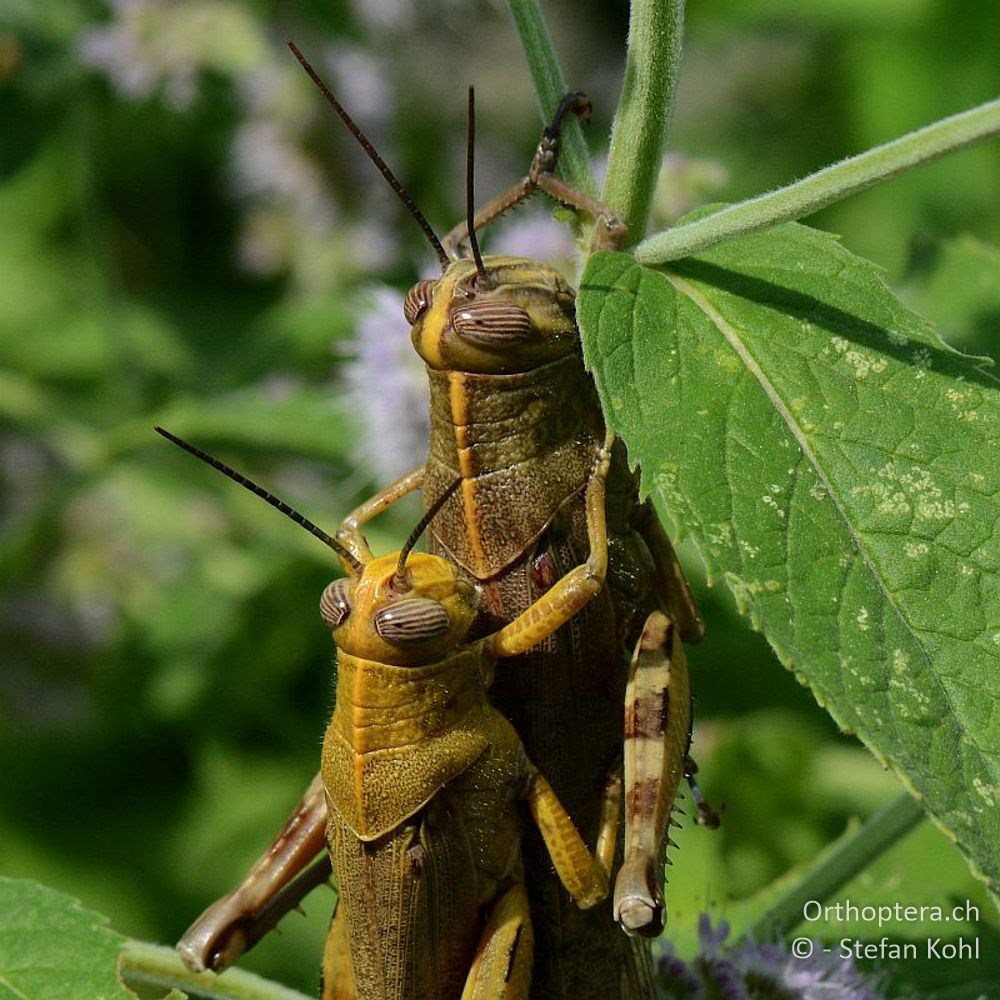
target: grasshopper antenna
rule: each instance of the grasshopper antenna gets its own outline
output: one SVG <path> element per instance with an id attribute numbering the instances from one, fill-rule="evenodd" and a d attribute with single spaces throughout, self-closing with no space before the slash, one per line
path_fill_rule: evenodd
<path id="1" fill-rule="evenodd" d="M 276 496 L 224 463 L 160 426 L 156 426 L 154 431 L 184 450 L 193 455 L 256 495 L 300 525 L 329 547 L 350 566 L 354 574 L 360 574 L 363 570 L 363 564 L 344 546 Z"/>
<path id="2" fill-rule="evenodd" d="M 340 103 L 320 76 L 294 43 L 289 41 L 288 46 L 294 56 L 367 154 L 421 228 L 437 255 L 444 272 L 452 261 L 440 240 L 419 208 L 363 132 Z"/>
<path id="3" fill-rule="evenodd" d="M 475 117 L 475 94 L 474 87 L 470 86 L 468 92 L 467 158 L 466 198 L 467 204 L 467 221 L 470 244 L 473 253 L 478 275 L 478 280 L 482 283 L 488 282 L 488 276 L 483 263 L 474 223 L 475 213 L 474 182 Z"/>
<path id="4" fill-rule="evenodd" d="M 393 587 L 401 592 L 410 589 L 410 583 L 405 566 L 408 556 L 427 527 L 461 483 L 461 477 L 455 479 L 436 501 L 429 508 L 411 532 L 400 551 L 396 570 L 393 577 Z"/>

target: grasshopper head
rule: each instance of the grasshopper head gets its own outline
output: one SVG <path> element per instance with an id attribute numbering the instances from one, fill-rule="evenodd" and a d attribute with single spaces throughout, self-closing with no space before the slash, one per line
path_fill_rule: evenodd
<path id="1" fill-rule="evenodd" d="M 400 579 L 397 553 L 369 561 L 357 577 L 337 579 L 325 589 L 320 602 L 321 614 L 332 630 L 336 644 L 347 653 L 366 659 L 397 666 L 424 666 L 441 659 L 461 642 L 476 615 L 477 593 L 450 563 L 440 557 L 413 552 L 405 564 L 404 577 Z"/>
<path id="2" fill-rule="evenodd" d="M 403 311 L 413 327 L 411 337 L 415 348 L 430 368 L 488 374 L 506 374 L 524 372 L 579 350 L 579 338 L 575 322 L 574 293 L 556 269 L 527 258 L 508 256 L 488 256 L 484 258 L 485 276 L 478 274 L 474 261 L 463 259 L 453 261 L 440 279 L 419 281 L 407 295 Z"/>

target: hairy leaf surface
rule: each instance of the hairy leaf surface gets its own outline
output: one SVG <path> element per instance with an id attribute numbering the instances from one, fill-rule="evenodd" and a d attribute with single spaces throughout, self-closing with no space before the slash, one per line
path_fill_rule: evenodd
<path id="1" fill-rule="evenodd" d="M 677 524 L 692 534 L 712 576 L 722 576 L 753 623 L 832 715 L 894 768 L 995 889 L 1000 875 L 1000 397 L 996 383 L 976 362 L 946 347 L 928 324 L 897 302 L 874 265 L 850 255 L 834 238 L 799 225 L 784 225 L 659 269 L 641 268 L 626 254 L 598 253 L 588 264 L 578 304 L 586 351 L 608 418 L 642 467 L 645 487 L 658 497 Z"/>

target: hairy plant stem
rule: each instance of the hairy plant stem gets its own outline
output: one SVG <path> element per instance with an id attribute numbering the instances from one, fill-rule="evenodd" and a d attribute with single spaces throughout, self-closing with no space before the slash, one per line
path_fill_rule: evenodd
<path id="1" fill-rule="evenodd" d="M 642 264 L 653 265 L 688 256 L 724 241 L 784 222 L 793 221 L 912 168 L 1000 134 L 1000 103 L 998 99 L 944 119 L 866 152 L 834 164 L 790 185 L 722 209 L 701 219 L 663 232 L 646 239 L 635 248 L 635 257 Z"/>
<path id="2" fill-rule="evenodd" d="M 557 55 L 539 6 L 536 0 L 507 0 L 521 41 L 533 80 L 543 121 L 547 124 L 552 120 L 561 100 L 568 90 L 563 78 Z M 592 196 L 596 196 L 596 188 L 588 151 L 579 122 L 570 116 L 563 124 L 559 171 L 568 183 Z"/>
<path id="3" fill-rule="evenodd" d="M 164 989 L 176 988 L 207 1000 L 310 1000 L 305 995 L 242 970 L 232 968 L 220 976 L 210 973 L 193 974 L 183 965 L 178 954 L 172 948 L 131 940 L 123 946 L 119 962 L 119 972 L 127 986 L 153 986 Z"/>
<path id="4" fill-rule="evenodd" d="M 825 901 L 915 827 L 925 814 L 920 804 L 909 793 L 905 792 L 880 810 L 851 834 L 841 839 L 795 884 L 743 931 L 741 938 L 752 937 L 758 940 L 768 940 L 787 935 L 803 922 L 803 908 L 808 901 Z"/>
<path id="5" fill-rule="evenodd" d="M 672 114 L 681 53 L 685 0 L 632 0 L 623 89 L 612 127 L 608 169 L 601 200 L 628 225 L 627 246 L 637 243 L 643 236 L 661 164 L 663 148 Z"/>

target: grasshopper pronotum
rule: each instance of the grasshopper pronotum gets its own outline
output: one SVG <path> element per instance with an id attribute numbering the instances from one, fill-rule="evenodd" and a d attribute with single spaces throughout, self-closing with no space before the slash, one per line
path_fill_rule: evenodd
<path id="1" fill-rule="evenodd" d="M 480 256 L 475 232 L 541 188 L 559 200 L 596 215 L 599 243 L 612 246 L 623 230 L 612 214 L 553 176 L 562 118 L 587 111 L 582 95 L 568 95 L 544 135 L 527 176 L 474 214 L 468 184 L 468 219 L 441 242 L 364 136 L 294 46 L 296 55 L 417 219 L 442 262 L 442 277 L 416 283 L 403 304 L 415 347 L 427 365 L 431 389 L 431 434 L 428 462 L 379 493 L 348 517 L 337 537 L 359 560 L 370 557 L 360 530 L 369 519 L 421 485 L 428 505 L 437 502 L 457 477 L 461 483 L 429 527 L 429 549 L 457 566 L 483 593 L 472 636 L 500 630 L 532 605 L 588 549 L 586 481 L 605 430 L 594 387 L 583 366 L 571 288 L 555 269 L 528 258 Z M 605 503 L 608 555 L 607 584 L 574 619 L 499 672 L 490 698 L 511 721 L 588 840 L 601 823 L 604 777 L 623 744 L 627 649 L 636 646 L 639 685 L 629 715 L 630 750 L 626 754 L 626 863 L 616 882 L 614 916 L 631 932 L 652 936 L 664 921 L 662 843 L 678 783 L 689 767 L 690 713 L 687 668 L 680 640 L 698 641 L 704 628 L 669 542 L 649 504 L 638 499 L 638 482 L 618 441 L 612 448 Z M 648 951 L 621 935 L 605 911 L 582 912 L 568 903 L 541 838 L 526 832 L 524 848 L 527 883 L 538 944 L 532 996 L 634 1000 L 652 994 Z M 269 924 L 270 902 L 318 852 L 326 808 L 314 784 L 277 839 L 235 892 L 208 910 L 180 942 L 193 967 L 225 967 Z M 458 255 L 467 240 L 474 258 Z M 661 751 L 666 730 L 670 752 Z"/>
<path id="2" fill-rule="evenodd" d="M 610 453 L 602 448 L 586 490 L 590 554 L 505 628 L 479 639 L 464 641 L 477 613 L 478 591 L 453 564 L 438 556 L 411 553 L 412 545 L 442 504 L 431 508 L 400 553 L 362 561 L 269 493 L 186 442 L 158 428 L 163 435 L 266 499 L 334 548 L 351 573 L 326 587 L 319 606 L 338 648 L 337 703 L 324 740 L 322 778 L 328 808 L 327 837 L 341 896 L 324 955 L 324 1000 L 361 997 L 367 1000 L 442 1000 L 497 997 L 525 1000 L 529 994 L 534 943 L 520 847 L 520 825 L 514 802 L 524 800 L 543 839 L 558 877 L 580 908 L 594 907 L 607 893 L 622 798 L 621 766 L 613 767 L 606 782 L 597 850 L 592 855 L 543 774 L 531 763 L 514 728 L 485 698 L 496 660 L 519 655 L 563 625 L 601 590 L 607 561 L 603 493 Z"/>

